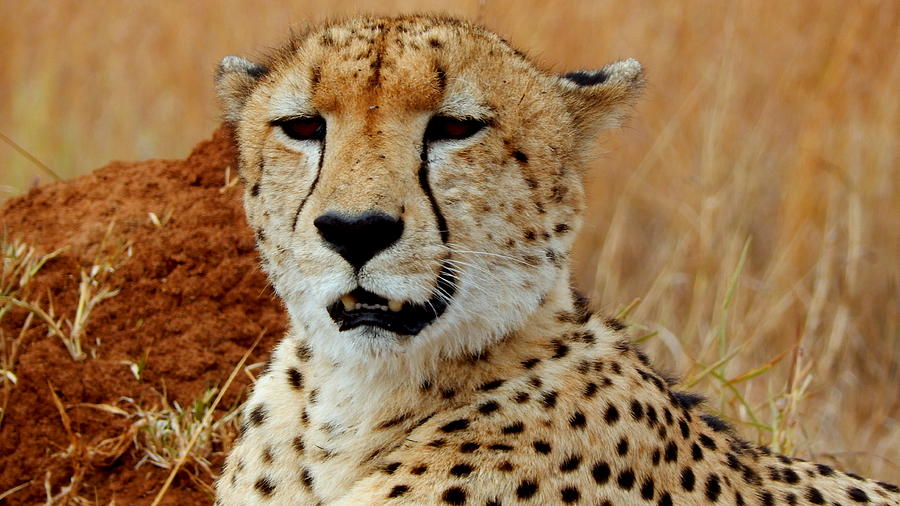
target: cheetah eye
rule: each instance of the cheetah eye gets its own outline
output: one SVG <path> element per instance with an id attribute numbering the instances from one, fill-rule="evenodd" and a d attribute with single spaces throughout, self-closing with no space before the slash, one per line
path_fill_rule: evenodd
<path id="1" fill-rule="evenodd" d="M 483 120 L 471 119 L 462 119 L 445 116 L 435 116 L 430 121 L 426 129 L 424 137 L 426 142 L 464 139 L 473 135 L 485 127 L 487 123 Z"/>
<path id="2" fill-rule="evenodd" d="M 306 117 L 290 118 L 274 121 L 272 124 L 278 127 L 289 137 L 296 140 L 310 140 L 319 141 L 324 139 L 326 128 L 325 120 L 320 116 Z"/>

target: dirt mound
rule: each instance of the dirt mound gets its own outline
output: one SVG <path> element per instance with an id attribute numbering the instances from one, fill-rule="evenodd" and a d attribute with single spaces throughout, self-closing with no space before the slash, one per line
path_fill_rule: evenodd
<path id="1" fill-rule="evenodd" d="M 48 326 L 37 317 L 22 338 L 13 368 L 17 383 L 3 382 L 7 405 L 0 429 L 0 493 L 22 486 L 6 498 L 7 504 L 44 503 L 49 492 L 106 504 L 148 504 L 170 472 L 146 461 L 147 454 L 132 442 L 139 431 L 147 429 L 134 414 L 137 407 L 190 406 L 210 388 L 221 386 L 259 334 L 266 333 L 247 363 L 262 362 L 286 325 L 284 313 L 259 269 L 252 235 L 243 217 L 231 131 L 221 127 L 209 141 L 200 143 L 186 160 L 110 164 L 76 180 L 37 188 L 0 206 L 0 229 L 45 253 L 61 248 L 67 249 L 45 264 L 20 295 L 46 309 L 52 304 L 55 317 L 75 318 L 78 303 L 80 275 L 111 249 L 120 248 L 116 267 L 102 284 L 120 293 L 99 303 L 89 316 L 84 334 L 85 360 L 74 361 L 59 337 L 48 335 Z M 212 501 L 202 472 L 181 472 L 166 495 L 163 504 L 208 504 Z M 12 339 L 19 335 L 30 311 L 16 307 L 0 318 L 7 357 Z M 251 379 L 242 372 L 228 390 L 215 414 L 218 419 L 239 402 Z M 220 468 L 224 443 L 216 441 L 209 462 L 214 472 Z M 57 395 L 68 421 L 54 402 Z"/>

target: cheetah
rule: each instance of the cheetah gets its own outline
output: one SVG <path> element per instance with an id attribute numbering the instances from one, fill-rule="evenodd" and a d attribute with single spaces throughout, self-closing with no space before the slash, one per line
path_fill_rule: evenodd
<path id="1" fill-rule="evenodd" d="M 598 316 L 570 287 L 570 254 L 585 206 L 583 166 L 598 131 L 619 125 L 644 83 L 641 64 L 631 58 L 594 70 L 555 75 L 542 70 L 496 34 L 460 20 L 432 16 L 348 19 L 307 29 L 257 64 L 234 56 L 221 60 L 215 84 L 238 145 L 246 217 L 256 236 L 262 266 L 289 313 L 290 327 L 247 400 L 239 438 L 216 485 L 218 504 L 406 504 L 493 505 L 530 504 L 651 505 L 900 504 L 899 488 L 744 443 L 726 423 L 702 411 L 702 397 L 679 390 L 628 340 L 619 321 Z"/>

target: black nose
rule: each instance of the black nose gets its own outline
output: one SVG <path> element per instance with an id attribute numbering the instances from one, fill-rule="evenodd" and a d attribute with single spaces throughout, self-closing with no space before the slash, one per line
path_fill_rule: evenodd
<path id="1" fill-rule="evenodd" d="M 402 220 L 380 212 L 369 211 L 358 215 L 349 216 L 335 212 L 328 212 L 316 218 L 314 224 L 322 237 L 329 245 L 333 249 L 358 270 L 371 258 L 397 241 L 401 236 L 404 226 Z"/>

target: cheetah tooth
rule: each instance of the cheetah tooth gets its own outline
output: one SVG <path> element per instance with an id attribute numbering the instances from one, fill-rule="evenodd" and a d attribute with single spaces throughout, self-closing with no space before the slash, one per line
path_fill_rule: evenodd
<path id="1" fill-rule="evenodd" d="M 344 307 L 345 311 L 351 311 L 357 308 L 357 304 L 356 299 L 353 295 L 347 294 L 341 297 L 341 301 Z"/>
<path id="2" fill-rule="evenodd" d="M 394 312 L 398 312 L 402 309 L 403 303 L 402 301 L 393 300 L 389 300 L 388 305 L 390 311 Z"/>

